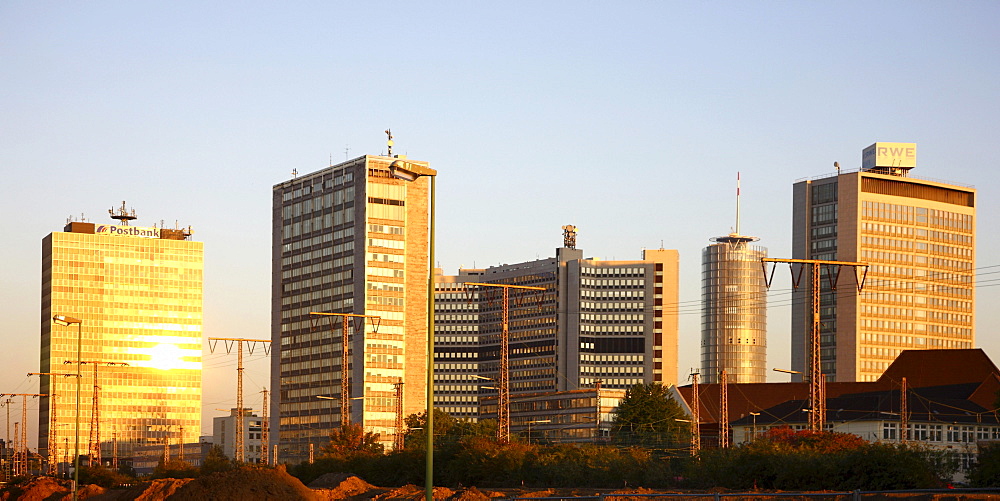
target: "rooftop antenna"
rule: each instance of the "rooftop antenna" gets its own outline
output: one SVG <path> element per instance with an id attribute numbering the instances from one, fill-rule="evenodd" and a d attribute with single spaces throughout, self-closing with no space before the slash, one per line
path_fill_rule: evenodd
<path id="1" fill-rule="evenodd" d="M 838 177 L 839 176 L 841 172 L 841 168 L 839 164 L 839 162 L 835 161 L 834 164 L 833 164 L 837 172 Z"/>
<path id="2" fill-rule="evenodd" d="M 298 175 L 297 169 L 293 168 L 291 172 L 291 174 L 294 180 L 297 177 L 297 173 Z"/>
<path id="3" fill-rule="evenodd" d="M 349 145 L 345 145 L 345 151 L 344 149 L 345 155 L 345 161 L 349 159 L 349 153 L 350 149 Z"/>
<path id="4" fill-rule="evenodd" d="M 387 144 L 388 146 L 388 155 L 386 156 L 392 157 L 392 148 L 394 144 L 393 139 L 393 137 L 391 133 L 391 129 L 386 129 L 385 132 L 387 134 L 388 138 Z"/>
<path id="5" fill-rule="evenodd" d="M 577 230 L 576 226 L 572 225 L 562 225 L 564 243 L 563 241 L 563 247 L 574 249 L 576 248 L 576 242 Z"/>
<path id="6" fill-rule="evenodd" d="M 126 208 L 126 202 L 124 200 L 120 208 L 117 213 L 113 207 L 108 211 L 112 219 L 118 219 L 121 225 L 125 226 L 129 226 L 129 221 L 136 219 L 136 214 L 134 209 L 131 210 L 131 214 Z"/>
<path id="7" fill-rule="evenodd" d="M 736 199 L 736 224 L 735 231 L 736 235 L 740 235 L 740 208 L 741 210 L 740 201 L 740 173 L 738 170 L 737 176 Z"/>

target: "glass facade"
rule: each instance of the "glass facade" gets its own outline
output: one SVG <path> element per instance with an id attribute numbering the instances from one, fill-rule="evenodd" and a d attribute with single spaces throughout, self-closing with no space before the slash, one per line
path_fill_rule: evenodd
<path id="1" fill-rule="evenodd" d="M 749 244 L 756 238 L 733 235 L 715 239 L 718 243 L 706 247 L 702 253 L 702 349 L 701 373 L 704 383 L 718 383 L 720 371 L 726 370 L 729 383 L 764 383 L 766 378 L 766 286 L 760 260 L 768 256 L 766 248 Z"/>
<path id="2" fill-rule="evenodd" d="M 934 209 L 918 203 L 904 204 L 862 199 L 860 214 L 860 261 L 871 263 L 868 281 L 860 295 L 859 324 L 859 381 L 874 381 L 903 349 L 970 349 L 974 347 L 974 216 L 966 211 Z"/>
<path id="3" fill-rule="evenodd" d="M 203 261 L 203 243 L 185 239 L 157 238 L 106 233 L 94 233 L 94 224 L 71 223 L 65 232 L 54 232 L 43 240 L 41 373 L 76 374 L 78 327 L 81 353 L 80 453 L 99 454 L 107 464 L 116 445 L 118 457 L 128 457 L 136 447 L 165 443 L 197 442 L 201 432 Z M 39 444 L 60 462 L 71 461 L 75 434 L 76 379 L 72 377 L 41 376 L 41 393 L 53 396 L 42 399 L 39 415 Z M 50 321 L 55 314 L 81 319 L 83 324 L 59 325 Z"/>

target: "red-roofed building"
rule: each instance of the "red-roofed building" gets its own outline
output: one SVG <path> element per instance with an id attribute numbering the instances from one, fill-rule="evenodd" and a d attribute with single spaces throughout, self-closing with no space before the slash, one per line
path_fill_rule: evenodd
<path id="1" fill-rule="evenodd" d="M 975 457 L 978 442 L 1000 439 L 997 403 L 1000 392 L 1000 371 L 981 349 L 904 350 L 879 378 L 872 382 L 831 382 L 826 384 L 826 430 L 856 434 L 868 440 L 897 442 L 902 440 L 900 412 L 902 405 L 902 380 L 906 378 L 907 439 L 954 452 L 965 470 Z M 763 383 L 759 384 L 731 384 L 727 386 L 728 418 L 734 443 L 752 440 L 756 434 L 773 427 L 807 428 L 808 383 Z M 720 384 L 699 384 L 698 390 L 702 446 L 718 446 L 721 399 Z M 690 414 L 693 385 L 677 387 L 675 397 Z"/>

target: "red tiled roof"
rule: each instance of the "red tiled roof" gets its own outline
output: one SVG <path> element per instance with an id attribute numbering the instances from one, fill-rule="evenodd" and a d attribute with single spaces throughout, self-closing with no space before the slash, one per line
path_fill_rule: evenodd
<path id="1" fill-rule="evenodd" d="M 826 385 L 826 398 L 836 398 L 848 394 L 899 389 L 902 377 L 906 377 L 908 387 L 913 388 L 972 383 L 982 383 L 969 399 L 987 409 L 993 409 L 1000 386 L 1000 372 L 982 349 L 951 349 L 947 350 L 904 350 L 876 382 L 831 382 Z M 728 385 L 728 411 L 730 423 L 746 416 L 791 400 L 807 400 L 809 396 L 808 383 L 745 383 Z M 700 419 L 701 423 L 718 423 L 721 403 L 720 384 L 699 384 Z M 692 392 L 691 384 L 676 388 L 690 406 Z"/>

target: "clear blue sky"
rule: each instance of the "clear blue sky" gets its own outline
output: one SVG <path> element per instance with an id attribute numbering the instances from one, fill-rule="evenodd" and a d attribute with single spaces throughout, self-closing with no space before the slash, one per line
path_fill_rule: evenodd
<path id="1" fill-rule="evenodd" d="M 561 225 L 575 224 L 586 256 L 637 260 L 642 248 L 676 248 L 682 256 L 680 370 L 700 365 L 700 249 L 734 227 L 736 171 L 743 172 L 743 232 L 761 237 L 773 257 L 790 257 L 791 185 L 796 179 L 831 173 L 834 160 L 846 168 L 860 167 L 861 149 L 876 141 L 918 142 L 917 175 L 976 185 L 979 190 L 978 267 L 1000 266 L 997 118 L 1000 114 L 1000 3 L 994 2 L 208 2 L 89 2 L 7 1 L 0 3 L 0 208 L 2 212 L 0 256 L 0 392 L 34 392 L 38 384 L 23 375 L 38 368 L 40 240 L 74 213 L 104 223 L 107 209 L 126 199 L 145 227 L 164 220 L 192 226 L 206 246 L 205 336 L 269 338 L 270 188 L 296 170 L 309 173 L 346 157 L 385 152 L 385 128 L 392 128 L 399 152 L 438 168 L 438 260 L 446 272 L 551 256 L 561 241 Z M 205 416 L 235 405 L 235 355 L 206 354 Z M 1000 360 L 1000 342 L 995 333 L 1000 287 L 979 288 L 977 344 Z M 778 295 L 769 311 L 769 366 L 789 366 L 788 308 Z M 259 388 L 268 385 L 267 365 L 257 354 L 248 361 L 247 403 L 259 409 Z"/>

